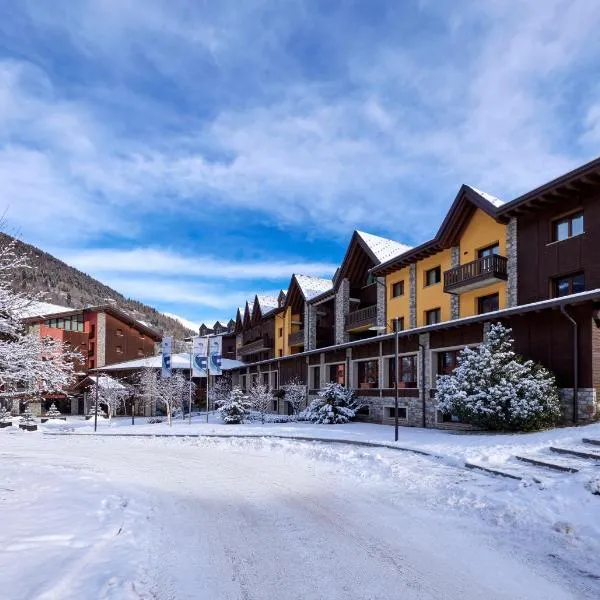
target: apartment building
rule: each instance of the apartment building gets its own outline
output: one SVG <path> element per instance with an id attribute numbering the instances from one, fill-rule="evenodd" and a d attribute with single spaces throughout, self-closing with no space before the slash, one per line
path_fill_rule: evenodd
<path id="1" fill-rule="evenodd" d="M 246 366 L 234 372 L 236 380 L 246 386 L 259 378 L 282 385 L 295 376 L 307 382 L 312 395 L 328 380 L 354 387 L 366 403 L 363 418 L 379 423 L 394 422 L 393 396 L 397 387 L 401 400 L 398 417 L 407 426 L 462 427 L 451 416 L 440 414 L 435 407 L 435 376 L 452 372 L 463 347 L 480 345 L 491 323 L 500 321 L 512 328 L 517 352 L 547 366 L 556 376 L 561 393 L 564 422 L 584 422 L 600 417 L 600 178 L 600 158 L 506 203 L 471 186 L 461 186 L 434 238 L 413 248 L 356 230 L 330 287 L 309 295 L 298 276 L 293 276 L 284 302 L 275 312 L 283 330 L 276 356 L 257 357 L 249 353 Z M 399 373 L 395 374 L 394 327 L 399 328 Z"/>

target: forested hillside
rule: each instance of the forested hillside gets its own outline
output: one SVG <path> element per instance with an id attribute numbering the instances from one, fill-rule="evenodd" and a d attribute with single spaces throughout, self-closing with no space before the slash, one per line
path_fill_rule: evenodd
<path id="1" fill-rule="evenodd" d="M 90 305 L 96 305 L 114 301 L 118 307 L 126 311 L 134 317 L 147 323 L 164 334 L 180 339 L 189 335 L 190 331 L 177 321 L 160 313 L 155 309 L 136 300 L 127 298 L 108 286 L 35 247 L 17 240 L 17 249 L 29 256 L 29 268 L 21 268 L 13 283 L 14 288 L 35 296 L 42 293 L 45 302 L 76 308 L 80 308 Z M 0 232 L 0 244 L 4 244 L 14 239 L 6 234 Z"/>

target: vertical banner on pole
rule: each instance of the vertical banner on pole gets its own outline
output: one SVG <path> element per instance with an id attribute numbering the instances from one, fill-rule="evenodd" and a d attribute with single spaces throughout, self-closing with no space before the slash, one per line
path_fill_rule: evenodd
<path id="1" fill-rule="evenodd" d="M 161 378 L 169 378 L 171 375 L 172 341 L 172 337 L 164 337 L 162 340 L 162 363 Z"/>
<path id="2" fill-rule="evenodd" d="M 208 338 L 197 336 L 193 338 L 193 347 L 192 351 L 193 355 L 193 368 L 192 377 L 205 377 L 206 375 L 208 355 Z"/>
<path id="3" fill-rule="evenodd" d="M 222 336 L 218 336 L 210 339 L 209 365 L 210 369 L 210 373 L 214 375 L 222 375 Z"/>

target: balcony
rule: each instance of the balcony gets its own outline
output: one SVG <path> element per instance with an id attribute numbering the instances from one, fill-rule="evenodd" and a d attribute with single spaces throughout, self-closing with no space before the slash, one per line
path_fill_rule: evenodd
<path id="1" fill-rule="evenodd" d="M 273 343 L 269 336 L 265 335 L 257 340 L 247 343 L 240 347 L 237 352 L 239 356 L 243 356 L 257 353 L 273 349 Z"/>
<path id="2" fill-rule="evenodd" d="M 506 281 L 508 277 L 507 260 L 505 257 L 498 255 L 491 255 L 482 257 L 474 261 L 452 268 L 444 273 L 444 291 L 453 294 L 458 294 L 490 285 L 502 281 Z"/>
<path id="3" fill-rule="evenodd" d="M 373 305 L 347 313 L 345 320 L 345 327 L 347 331 L 365 330 L 372 326 L 376 325 L 377 317 L 377 305 Z"/>
<path id="4" fill-rule="evenodd" d="M 290 347 L 303 346 L 304 344 L 304 330 L 302 330 L 289 334 L 288 339 L 288 343 Z"/>
<path id="5" fill-rule="evenodd" d="M 252 328 L 243 332 L 242 337 L 243 343 L 244 345 L 248 343 L 253 342 L 260 339 L 262 335 L 262 328 L 260 325 Z"/>

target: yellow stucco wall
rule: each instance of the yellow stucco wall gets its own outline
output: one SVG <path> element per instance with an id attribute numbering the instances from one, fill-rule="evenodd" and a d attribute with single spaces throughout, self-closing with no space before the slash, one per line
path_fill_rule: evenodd
<path id="1" fill-rule="evenodd" d="M 406 267 L 386 276 L 387 309 L 386 322 L 388 333 L 393 331 L 393 323 L 394 319 L 404 317 L 404 326 L 407 330 L 410 326 L 409 315 L 410 283 L 409 278 L 409 268 Z M 403 280 L 404 282 L 404 295 L 394 298 L 392 296 L 392 292 L 393 284 Z"/>
<path id="2" fill-rule="evenodd" d="M 473 215 L 461 236 L 460 243 L 460 264 L 464 264 L 477 259 L 478 250 L 497 243 L 499 244 L 501 256 L 506 256 L 506 226 L 497 222 L 482 210 L 478 209 Z M 489 286 L 462 293 L 460 297 L 460 317 L 465 317 L 477 314 L 477 298 L 497 293 L 499 293 L 499 309 L 506 308 L 506 282 L 500 282 Z"/>
<path id="3" fill-rule="evenodd" d="M 287 348 L 287 330 L 286 325 L 287 319 L 286 317 L 287 313 L 290 309 L 279 311 L 275 316 L 275 357 L 280 356 L 280 350 L 282 351 L 281 355 L 286 356 L 289 352 L 289 348 Z M 284 331 L 282 336 L 278 335 L 281 328 Z"/>
<path id="4" fill-rule="evenodd" d="M 441 320 L 444 321 L 450 320 L 450 295 L 443 292 L 443 273 L 451 267 L 451 251 L 448 249 L 420 261 L 416 265 L 416 300 L 417 326 L 425 326 L 425 312 L 438 307 L 441 309 Z M 441 265 L 441 282 L 430 286 L 425 286 L 425 273 L 430 269 Z"/>

